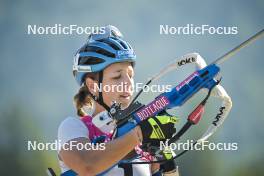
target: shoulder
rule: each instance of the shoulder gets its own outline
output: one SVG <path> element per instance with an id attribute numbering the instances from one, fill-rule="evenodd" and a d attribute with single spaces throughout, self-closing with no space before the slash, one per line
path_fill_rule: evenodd
<path id="1" fill-rule="evenodd" d="M 58 140 L 60 140 L 62 144 L 63 144 L 69 141 L 70 140 L 81 137 L 85 137 L 88 138 L 89 133 L 87 128 L 85 125 L 79 118 L 75 117 L 67 117 L 61 122 L 58 128 Z"/>
<path id="2" fill-rule="evenodd" d="M 60 123 L 59 128 L 59 129 L 68 126 L 66 127 L 72 126 L 74 126 L 79 125 L 77 126 L 81 125 L 80 126 L 84 125 L 81 119 L 77 117 L 73 117 L 69 116 L 66 118 Z"/>

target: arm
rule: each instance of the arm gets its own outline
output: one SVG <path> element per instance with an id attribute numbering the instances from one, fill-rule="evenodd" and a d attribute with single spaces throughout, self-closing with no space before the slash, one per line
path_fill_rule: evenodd
<path id="1" fill-rule="evenodd" d="M 152 163 L 151 166 L 151 173 L 153 174 L 159 171 L 160 167 L 160 164 L 158 163 Z"/>
<path id="2" fill-rule="evenodd" d="M 125 135 L 119 138 L 109 142 L 105 144 L 105 150 L 79 150 L 75 149 L 71 150 L 61 150 L 59 154 L 62 159 L 68 167 L 72 168 L 75 171 L 82 176 L 95 175 L 107 169 L 115 164 L 128 154 L 132 150 L 133 150 L 135 146 L 139 144 L 142 138 L 140 127 L 135 128 Z M 73 140 L 83 144 L 91 142 L 86 138 L 78 138 Z"/>

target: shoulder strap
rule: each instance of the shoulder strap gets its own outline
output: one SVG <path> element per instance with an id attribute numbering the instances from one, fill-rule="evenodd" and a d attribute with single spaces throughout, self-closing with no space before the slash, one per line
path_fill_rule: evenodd
<path id="1" fill-rule="evenodd" d="M 96 137 L 96 133 L 95 129 L 96 131 L 95 127 L 92 122 L 92 117 L 90 116 L 85 116 L 81 117 L 82 122 L 85 124 L 88 129 L 89 133 L 89 139 L 92 141 L 94 137 L 95 135 Z"/>

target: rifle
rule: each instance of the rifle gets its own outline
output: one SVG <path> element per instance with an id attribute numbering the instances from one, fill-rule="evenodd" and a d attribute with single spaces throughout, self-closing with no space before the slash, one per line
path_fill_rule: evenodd
<path id="1" fill-rule="evenodd" d="M 193 53 L 187 54 L 177 59 L 167 66 L 163 68 L 160 72 L 151 78 L 145 85 L 146 86 L 157 80 L 166 74 L 174 70 L 177 70 L 185 65 L 192 64 L 196 65 L 197 70 L 191 74 L 183 81 L 175 87 L 169 92 L 165 92 L 156 97 L 153 101 L 146 105 L 141 104 L 136 100 L 143 91 L 143 87 L 138 93 L 132 101 L 129 107 L 122 111 L 120 103 L 115 103 L 111 106 L 109 116 L 116 121 L 117 125 L 116 137 L 119 137 L 125 134 L 131 130 L 142 121 L 159 114 L 169 109 L 182 106 L 185 103 L 198 92 L 202 89 L 208 89 L 207 95 L 189 115 L 187 121 L 177 134 L 172 137 L 168 142 L 170 144 L 177 141 L 191 126 L 198 123 L 204 113 L 204 107 L 208 99 L 211 95 L 222 100 L 222 104 L 211 124 L 205 132 L 194 144 L 201 143 L 206 140 L 215 133 L 218 127 L 221 126 L 228 115 L 232 107 L 232 102 L 230 97 L 222 86 L 219 84 L 221 80 L 220 71 L 220 65 L 241 49 L 250 44 L 259 38 L 264 34 L 264 29 L 259 32 L 208 65 L 206 63 L 204 59 L 197 53 Z M 158 160 L 160 161 L 140 162 L 131 162 L 131 164 L 161 163 L 168 160 Z M 189 150 L 185 150 L 172 158 L 172 160 L 179 157 Z"/>

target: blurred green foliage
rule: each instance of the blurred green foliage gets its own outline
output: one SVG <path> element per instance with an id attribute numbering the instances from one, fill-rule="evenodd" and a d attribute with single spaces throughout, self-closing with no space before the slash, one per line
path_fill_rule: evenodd
<path id="1" fill-rule="evenodd" d="M 1 119 L 1 125 L 0 123 L 1 131 L 0 159 L 0 171 L 1 175 L 6 175 L 15 176 L 19 175 L 23 176 L 30 175 L 46 175 L 46 170 L 48 167 L 52 167 L 58 172 L 58 167 L 56 155 L 56 151 L 40 151 L 28 150 L 28 141 L 35 141 L 44 142 L 43 132 L 37 124 L 36 120 L 36 116 L 32 114 L 21 104 L 14 104 L 5 108 L 5 110 L 0 113 Z"/>

